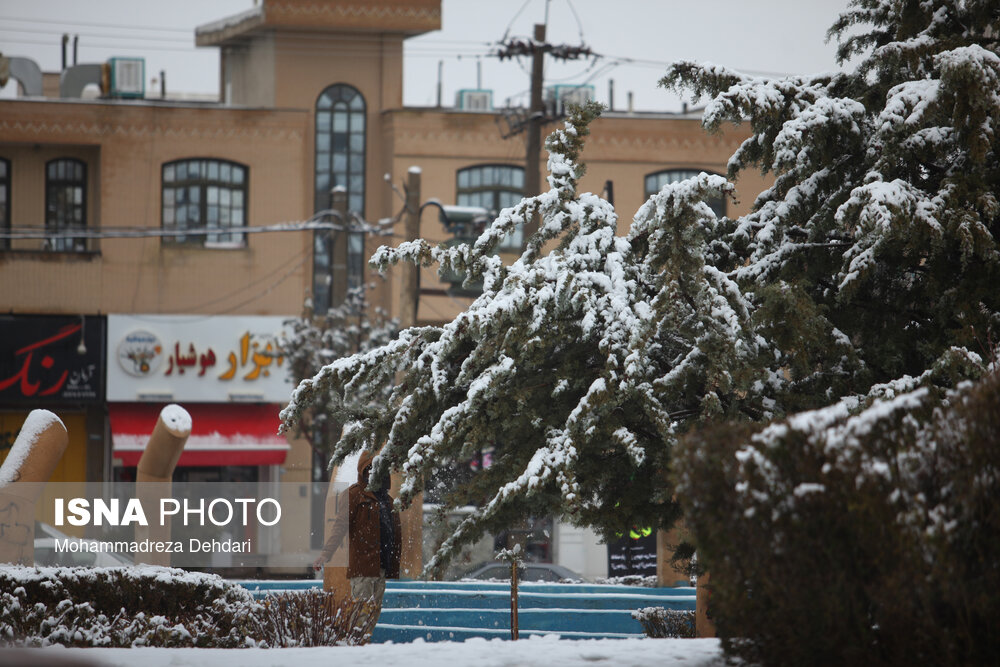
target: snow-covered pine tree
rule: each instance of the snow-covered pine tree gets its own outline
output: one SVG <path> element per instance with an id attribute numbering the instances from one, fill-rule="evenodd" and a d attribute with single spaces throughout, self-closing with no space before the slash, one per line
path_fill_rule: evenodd
<path id="1" fill-rule="evenodd" d="M 348 289 L 344 303 L 332 308 L 324 315 L 315 315 L 308 304 L 301 317 L 285 321 L 290 333 L 279 352 L 287 360 L 289 373 L 295 383 L 312 377 L 328 364 L 336 360 L 385 345 L 398 335 L 399 323 L 381 308 L 372 306 L 367 300 L 367 285 Z M 303 437 L 328 461 L 342 429 L 336 421 L 331 421 L 333 399 L 318 392 L 307 410 L 303 411 L 296 423 L 296 432 Z M 370 388 L 363 395 L 372 405 L 357 405 L 358 409 L 377 410 L 388 398 L 391 385 L 391 377 L 379 386 Z"/>
<path id="2" fill-rule="evenodd" d="M 851 72 L 771 79 L 747 77 L 726 69 L 687 62 L 675 64 L 660 84 L 712 97 L 703 120 L 710 131 L 730 122 L 750 122 L 753 132 L 729 161 L 730 178 L 751 167 L 774 173 L 775 184 L 757 197 L 752 213 L 734 222 L 712 245 L 715 263 L 755 297 L 759 330 L 778 349 L 780 365 L 791 374 L 781 400 L 787 410 L 814 407 L 898 378 L 915 377 L 936 366 L 936 373 L 960 376 L 980 366 L 978 356 L 989 356 L 1000 332 L 1000 202 L 1000 164 L 996 134 L 1000 129 L 1000 5 L 994 0 L 856 0 L 829 32 L 840 39 L 839 59 L 861 58 Z"/>
<path id="3" fill-rule="evenodd" d="M 399 502 L 407 506 L 434 468 L 460 462 L 487 447 L 494 447 L 494 464 L 448 497 L 452 505 L 475 503 L 481 510 L 463 521 L 427 565 L 428 571 L 442 567 L 462 544 L 475 540 L 486 530 L 500 530 L 533 515 L 558 514 L 596 527 L 610 538 L 634 525 L 669 527 L 679 514 L 666 473 L 676 435 L 698 420 L 718 417 L 759 419 L 766 416 L 761 357 L 774 359 L 754 332 L 748 302 L 734 281 L 706 261 L 705 240 L 718 235 L 720 222 L 704 199 L 730 194 L 732 186 L 722 177 L 706 175 L 666 187 L 638 210 L 627 238 L 616 236 L 617 217 L 609 203 L 592 194 L 578 192 L 583 141 L 600 106 L 579 108 L 547 141 L 550 190 L 504 211 L 472 245 L 432 247 L 423 240 L 380 249 L 371 261 L 382 268 L 400 261 L 439 264 L 442 271 L 465 271 L 469 282 L 483 281 L 483 292 L 466 311 L 444 326 L 407 329 L 388 345 L 327 364 L 314 378 L 302 381 L 282 415 L 287 428 L 317 401 L 332 397 L 331 414 L 346 425 L 333 457 L 336 463 L 358 448 L 382 449 L 373 466 L 375 483 L 391 469 L 402 470 L 404 478 Z M 507 267 L 491 252 L 508 233 L 537 213 L 540 226 L 517 261 Z M 398 375 L 386 410 L 371 410 L 368 394 Z"/>

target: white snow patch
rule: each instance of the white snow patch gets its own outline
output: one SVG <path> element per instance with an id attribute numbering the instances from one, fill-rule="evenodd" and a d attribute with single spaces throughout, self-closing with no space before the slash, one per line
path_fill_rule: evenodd
<path id="1" fill-rule="evenodd" d="M 192 419 L 189 413 L 182 407 L 176 404 L 169 404 L 161 410 L 160 417 L 167 426 L 176 433 L 181 434 L 190 434 L 192 427 Z"/>
<path id="2" fill-rule="evenodd" d="M 0 468 L 0 484 L 8 484 L 17 481 L 21 468 L 28 457 L 39 435 L 49 428 L 52 424 L 57 423 L 65 430 L 65 426 L 58 416 L 48 410 L 37 409 L 31 411 L 23 424 L 14 444 Z"/>
<path id="3" fill-rule="evenodd" d="M 720 666 L 725 664 L 719 639 L 647 639 L 561 640 L 554 636 L 534 636 L 518 641 L 471 639 L 464 642 L 416 642 L 404 644 L 371 644 L 364 646 L 272 649 L 209 649 L 187 648 L 178 649 L 156 648 L 109 649 L 103 648 L 67 649 L 60 646 L 28 650 L 25 655 L 39 660 L 76 659 L 109 667 L 173 667 L 177 665 L 196 667 L 229 667 L 235 663 L 243 667 L 275 667 L 286 665 L 301 667 L 337 667 L 403 665 L 410 667 L 438 667 L 442 665 L 475 665 L 479 667 L 506 667 L 510 665 L 556 667 L 604 664 L 620 667 L 645 667 L 649 665 L 682 664 L 688 667 Z"/>

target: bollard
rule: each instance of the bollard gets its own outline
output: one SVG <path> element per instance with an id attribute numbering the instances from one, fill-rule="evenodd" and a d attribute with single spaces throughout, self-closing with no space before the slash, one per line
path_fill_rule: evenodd
<path id="1" fill-rule="evenodd" d="M 68 445 L 68 434 L 62 421 L 53 412 L 37 409 L 30 412 L 0 470 L 0 562 L 28 565 L 34 565 L 34 508 L 44 486 L 51 476 Z"/>
<path id="2" fill-rule="evenodd" d="M 191 431 L 192 424 L 190 414 L 179 405 L 169 404 L 162 409 L 147 445 L 142 454 L 137 466 L 136 482 L 170 482 L 175 468 Z"/>
<path id="3" fill-rule="evenodd" d="M 172 475 L 191 431 L 192 421 L 189 413 L 179 405 L 169 404 L 162 409 L 148 442 L 138 462 L 136 476 L 136 495 L 144 507 L 157 505 L 161 497 L 169 497 Z M 135 525 L 135 538 L 137 542 L 146 539 L 165 542 L 170 541 L 171 529 L 170 517 L 166 517 L 162 525 L 145 526 Z M 151 552 L 136 555 L 136 564 L 142 563 L 166 566 L 170 566 L 170 552 Z"/>

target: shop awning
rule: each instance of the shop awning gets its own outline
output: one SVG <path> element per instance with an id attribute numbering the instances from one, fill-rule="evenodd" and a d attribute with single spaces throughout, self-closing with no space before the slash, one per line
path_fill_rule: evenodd
<path id="1" fill-rule="evenodd" d="M 280 422 L 278 414 L 282 406 L 275 404 L 180 404 L 190 413 L 192 420 L 192 431 L 177 466 L 248 466 L 282 464 L 290 447 L 285 437 L 277 433 Z M 121 461 L 123 466 L 136 466 L 147 443 L 163 405 L 150 403 L 115 403 L 108 405 L 113 444 L 113 458 Z"/>

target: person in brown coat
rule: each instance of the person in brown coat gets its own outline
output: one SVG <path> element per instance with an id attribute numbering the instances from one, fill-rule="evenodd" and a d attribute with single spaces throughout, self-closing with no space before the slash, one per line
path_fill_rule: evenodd
<path id="1" fill-rule="evenodd" d="M 348 513 L 339 512 L 330 535 L 313 567 L 318 571 L 332 556 L 347 535 L 348 539 L 348 562 L 347 575 L 350 582 L 352 597 L 357 600 L 372 599 L 380 610 L 387 578 L 398 579 L 400 571 L 401 547 L 401 528 L 400 515 L 393 507 L 393 500 L 389 493 L 388 479 L 378 491 L 369 490 L 369 479 L 374 453 L 362 451 L 358 464 L 358 481 L 341 494 L 337 504 L 347 501 Z"/>

